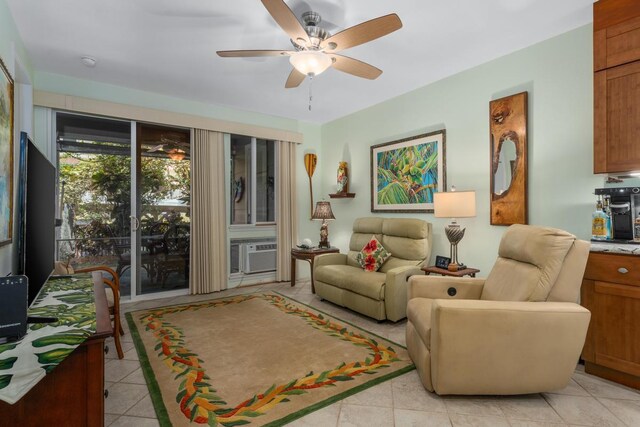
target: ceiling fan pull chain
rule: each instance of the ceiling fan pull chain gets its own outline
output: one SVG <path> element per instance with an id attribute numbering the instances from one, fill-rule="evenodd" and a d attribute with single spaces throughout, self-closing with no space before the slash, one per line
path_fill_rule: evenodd
<path id="1" fill-rule="evenodd" d="M 312 100 L 312 92 L 313 76 L 310 76 L 309 81 L 310 79 L 309 90 L 309 104 L 308 108 L 310 112 L 312 108 L 312 106 L 311 108 Z"/>

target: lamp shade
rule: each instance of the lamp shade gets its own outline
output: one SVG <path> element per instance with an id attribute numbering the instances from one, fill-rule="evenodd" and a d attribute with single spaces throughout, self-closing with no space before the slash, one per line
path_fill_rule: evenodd
<path id="1" fill-rule="evenodd" d="M 331 220 L 335 219 L 331 207 L 330 203 L 327 201 L 318 201 L 315 210 L 312 216 L 312 219 L 317 220 Z"/>
<path id="2" fill-rule="evenodd" d="M 476 217 L 475 191 L 452 191 L 450 192 L 438 192 L 434 194 L 434 216 L 441 218 L 451 218 Z"/>
<path id="3" fill-rule="evenodd" d="M 310 76 L 317 76 L 326 70 L 332 63 L 331 57 L 324 53 L 319 51 L 300 51 L 290 55 L 290 63 L 301 73 Z"/>

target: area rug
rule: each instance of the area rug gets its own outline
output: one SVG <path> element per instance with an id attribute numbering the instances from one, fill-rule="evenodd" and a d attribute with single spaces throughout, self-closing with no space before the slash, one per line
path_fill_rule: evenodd
<path id="1" fill-rule="evenodd" d="M 159 421 L 162 426 L 208 425 L 213 426 L 274 426 L 284 424 L 353 394 L 414 369 L 405 348 L 322 312 L 273 292 L 241 295 L 190 304 L 165 307 L 127 313 L 127 318 Z"/>

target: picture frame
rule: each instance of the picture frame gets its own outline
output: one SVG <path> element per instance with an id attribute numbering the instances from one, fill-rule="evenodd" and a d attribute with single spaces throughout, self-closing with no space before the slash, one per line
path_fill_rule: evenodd
<path id="1" fill-rule="evenodd" d="M 528 120 L 528 94 L 527 91 L 490 101 L 490 149 L 491 153 L 490 166 L 490 224 L 505 226 L 528 223 L 528 203 L 527 199 L 528 177 L 528 134 L 527 130 Z"/>
<path id="2" fill-rule="evenodd" d="M 442 256 L 436 256 L 435 265 L 436 267 L 444 269 L 447 269 L 449 265 L 451 262 L 451 258 Z"/>
<path id="3" fill-rule="evenodd" d="M 12 243 L 13 213 L 13 154 L 14 126 L 14 81 L 7 68 L 0 57 L 0 246 L 6 245 Z"/>
<path id="4" fill-rule="evenodd" d="M 371 212 L 416 213 L 433 213 L 434 209 L 433 200 L 433 193 L 445 191 L 446 185 L 446 130 L 442 129 L 437 131 L 372 146 L 370 150 L 371 186 Z"/>

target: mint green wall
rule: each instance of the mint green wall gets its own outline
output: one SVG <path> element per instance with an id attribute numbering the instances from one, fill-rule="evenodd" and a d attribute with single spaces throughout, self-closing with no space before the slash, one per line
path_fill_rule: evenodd
<path id="1" fill-rule="evenodd" d="M 592 175 L 593 108 L 592 83 L 592 26 L 588 25 L 421 88 L 380 104 L 324 125 L 322 129 L 322 186 L 325 194 L 334 191 L 336 168 L 340 160 L 349 161 L 351 178 L 350 191 L 357 193 L 356 199 L 333 200 L 332 205 L 336 220 L 330 224 L 331 243 L 346 251 L 353 219 L 370 214 L 370 146 L 439 129 L 446 128 L 446 163 L 447 183 L 461 190 L 476 190 L 478 217 L 458 220 L 468 229 L 459 247 L 459 260 L 482 270 L 482 275 L 488 274 L 497 254 L 498 243 L 505 228 L 489 225 L 489 101 L 523 91 L 529 91 L 529 224 L 552 226 L 565 229 L 584 239 L 590 238 L 590 217 L 595 201 L 593 189 L 603 185 L 603 178 Z M 431 214 L 386 214 L 386 216 L 417 217 L 432 222 L 434 234 L 433 254 L 448 255 L 449 247 L 443 228 L 449 221 L 436 218 Z"/>
<path id="2" fill-rule="evenodd" d="M 14 129 L 17 136 L 22 129 L 31 129 L 31 120 L 30 87 L 26 84 L 32 81 L 32 68 L 23 44 L 5 0 L 0 0 L 0 57 L 16 82 L 15 90 Z M 14 244 L 0 247 L 0 275 L 4 276 L 14 270 L 13 255 L 16 250 L 16 240 L 14 237 Z M 17 143 L 14 143 L 14 185 L 16 181 L 18 159 L 17 152 Z M 22 74 L 16 74 L 19 67 Z M 14 190 L 14 207 L 16 193 Z"/>
<path id="3" fill-rule="evenodd" d="M 15 76 L 15 67 L 14 60 L 18 61 L 25 67 L 27 72 L 32 76 L 33 75 L 32 68 L 22 41 L 10 11 L 5 0 L 0 0 L 0 56 L 12 75 Z"/>
<path id="4" fill-rule="evenodd" d="M 297 120 L 285 118 L 209 104 L 125 87 L 40 71 L 35 72 L 35 89 L 40 90 L 130 105 L 215 118 L 221 120 L 231 121 L 287 130 L 298 131 L 299 124 Z"/>

